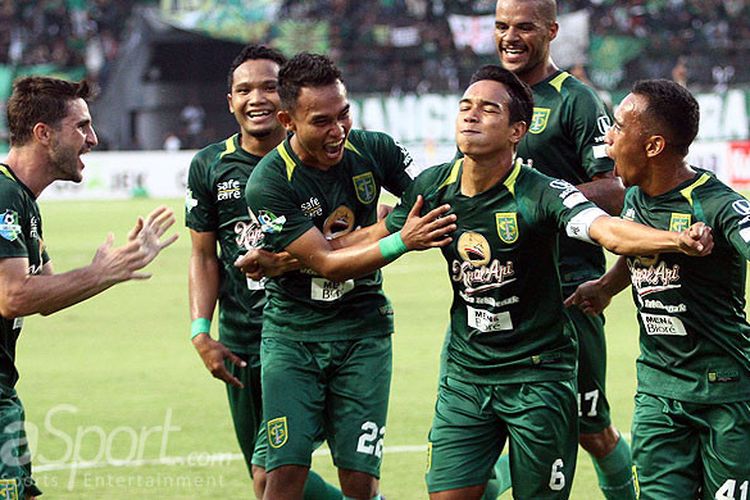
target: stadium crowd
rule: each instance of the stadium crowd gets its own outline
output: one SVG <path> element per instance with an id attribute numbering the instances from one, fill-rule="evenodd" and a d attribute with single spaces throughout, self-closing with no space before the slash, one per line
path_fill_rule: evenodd
<path id="1" fill-rule="evenodd" d="M 284 0 L 279 11 L 280 18 L 328 21 L 331 54 L 347 76 L 350 91 L 383 93 L 459 91 L 477 66 L 493 61 L 494 54 L 477 54 L 470 48 L 457 48 L 447 19 L 450 14 L 479 15 L 494 12 L 494 2 L 455 0 L 381 0 L 370 2 L 356 2 L 352 0 Z M 618 35 L 642 42 L 647 57 L 637 57 L 626 64 L 623 85 L 638 78 L 669 77 L 679 59 L 686 61 L 688 83 L 705 87 L 750 82 L 750 69 L 739 62 L 750 54 L 750 4 L 739 0 L 574 0 L 560 3 L 561 14 L 586 9 L 591 15 L 591 36 Z M 134 5 L 154 2 L 99 0 L 48 0 L 43 2 L 21 1 L 0 3 L 0 64 L 11 66 L 53 64 L 60 68 L 85 68 L 89 78 L 106 81 L 107 65 L 117 57 L 127 18 Z"/>

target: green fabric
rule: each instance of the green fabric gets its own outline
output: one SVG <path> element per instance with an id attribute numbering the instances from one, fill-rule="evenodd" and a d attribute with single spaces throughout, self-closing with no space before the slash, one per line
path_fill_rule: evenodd
<path id="1" fill-rule="evenodd" d="M 243 196 L 248 177 L 260 158 L 244 151 L 239 145 L 239 135 L 234 135 L 226 140 L 210 145 L 198 152 L 192 160 L 189 168 L 185 206 L 185 225 L 194 231 L 215 233 L 219 248 L 220 274 L 219 297 L 219 340 L 235 353 L 258 354 L 265 296 L 262 283 L 249 280 L 234 266 L 234 261 L 249 250 L 260 245 L 263 237 L 259 227 L 250 219 Z"/>
<path id="2" fill-rule="evenodd" d="M 413 162 L 407 152 L 389 136 L 381 133 L 351 130 L 341 162 L 325 171 L 305 165 L 294 153 L 288 139 L 264 157 L 253 172 L 244 197 L 264 235 L 264 246 L 276 252 L 283 250 L 310 229 L 315 228 L 328 238 L 344 235 L 359 227 L 369 226 L 377 222 L 377 200 L 382 186 L 399 197 L 412 181 L 406 170 Z M 266 286 L 268 304 L 263 313 L 263 336 L 280 336 L 301 341 L 329 341 L 383 335 L 393 331 L 392 307 L 382 291 L 382 274 L 378 271 L 356 279 L 336 282 L 323 278 L 306 268 L 269 279 Z"/>
<path id="3" fill-rule="evenodd" d="M 632 463 L 630 446 L 621 435 L 615 447 L 607 456 L 600 459 L 592 458 L 595 469 L 599 482 L 599 486 L 607 500 L 636 500 L 632 474 Z"/>
<path id="4" fill-rule="evenodd" d="M 704 222 L 713 229 L 714 248 L 709 256 L 698 258 L 672 253 L 627 258 L 640 332 L 640 355 L 637 361 L 638 392 L 690 402 L 714 404 L 750 400 L 750 328 L 745 315 L 745 280 L 750 249 L 750 202 L 717 179 L 709 172 L 696 168 L 696 175 L 670 191 L 651 198 L 635 186 L 627 191 L 622 217 L 664 230 L 679 231 L 698 221 Z"/>
<path id="5" fill-rule="evenodd" d="M 509 455 L 505 454 L 498 459 L 493 468 L 494 476 L 487 484 L 482 500 L 494 500 L 501 494 L 509 490 L 512 486 L 510 471 L 510 464 Z"/>
<path id="6" fill-rule="evenodd" d="M 313 470 L 309 470 L 305 484 L 303 494 L 303 500 L 340 500 L 344 498 L 340 490 L 327 482 Z"/>

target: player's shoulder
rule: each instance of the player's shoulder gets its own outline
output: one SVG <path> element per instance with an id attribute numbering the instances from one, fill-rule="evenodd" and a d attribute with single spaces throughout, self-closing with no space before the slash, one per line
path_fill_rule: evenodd
<path id="1" fill-rule="evenodd" d="M 12 174 L 0 165 L 0 202 L 6 202 L 23 198 L 24 196 L 24 190 L 21 184 L 13 178 Z"/>
<path id="2" fill-rule="evenodd" d="M 356 129 L 352 129 L 347 138 L 346 148 L 353 153 L 359 155 L 373 154 L 385 148 L 398 146 L 396 142 L 389 134 L 384 132 Z"/>
<path id="3" fill-rule="evenodd" d="M 235 153 L 238 149 L 237 135 L 235 134 L 225 139 L 208 145 L 201 149 L 195 154 L 191 163 L 191 168 L 210 168 L 218 163 L 225 157 Z"/>

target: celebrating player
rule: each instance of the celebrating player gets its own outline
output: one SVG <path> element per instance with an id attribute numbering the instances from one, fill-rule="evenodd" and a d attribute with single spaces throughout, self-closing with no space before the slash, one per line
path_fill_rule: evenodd
<path id="1" fill-rule="evenodd" d="M 192 245 L 189 273 L 189 290 L 192 326 L 192 341 L 208 370 L 217 378 L 227 383 L 227 395 L 237 438 L 252 478 L 256 496 L 262 499 L 265 480 L 266 441 L 262 422 L 262 408 L 259 348 L 265 292 L 263 282 L 249 280 L 233 265 L 235 260 L 246 251 L 261 246 L 263 237 L 260 227 L 249 217 L 244 195 L 248 177 L 260 159 L 284 140 L 287 133 L 275 117 L 279 109 L 278 72 L 286 58 L 277 50 L 257 45 L 248 45 L 240 52 L 231 65 L 228 76 L 228 106 L 240 128 L 239 133 L 203 149 L 193 159 L 189 171 L 185 221 L 190 230 Z M 319 500 L 338 500 L 342 493 L 311 470 L 305 485 L 305 498 Z M 210 323 L 217 300 L 219 304 L 219 341 L 210 337 Z M 283 255 L 279 257 L 279 265 L 294 264 L 293 259 L 285 259 Z"/>
<path id="2" fill-rule="evenodd" d="M 608 305 L 610 298 L 631 283 L 640 329 L 640 355 L 637 361 L 638 384 L 632 428 L 635 478 L 642 499 L 682 498 L 732 499 L 745 497 L 750 483 L 750 464 L 747 453 L 750 448 L 750 328 L 744 312 L 746 260 L 750 258 L 750 203 L 709 172 L 689 165 L 684 158 L 699 129 L 699 105 L 686 89 L 666 79 L 637 82 L 615 112 L 615 123 L 607 136 L 608 154 L 615 160 L 615 170 L 629 188 L 625 200 L 622 217 L 657 228 L 679 231 L 698 220 L 712 227 L 715 245 L 712 255 L 698 259 L 676 254 L 643 254 L 621 259 L 602 278 L 582 285 L 568 301 L 595 315 Z"/>
<path id="3" fill-rule="evenodd" d="M 11 147 L 7 159 L 0 166 L 0 303 L 0 439 L 0 482 L 5 498 L 33 498 L 41 493 L 31 476 L 31 459 L 23 426 L 24 410 L 14 388 L 18 378 L 15 362 L 15 350 L 24 317 L 38 313 L 48 315 L 87 299 L 121 282 L 151 276 L 140 271 L 158 256 L 159 252 L 176 240 L 177 234 L 162 241 L 162 237 L 174 221 L 173 212 L 165 207 L 156 208 L 144 219 L 139 217 L 124 246 L 113 247 L 114 236 L 110 234 L 89 265 L 69 272 L 55 274 L 43 240 L 42 218 L 36 200 L 45 188 L 56 180 L 81 181 L 84 165 L 80 157 L 98 144 L 86 100 L 91 96 L 87 82 L 75 83 L 48 77 L 29 77 L 16 80 L 7 108 Z"/>

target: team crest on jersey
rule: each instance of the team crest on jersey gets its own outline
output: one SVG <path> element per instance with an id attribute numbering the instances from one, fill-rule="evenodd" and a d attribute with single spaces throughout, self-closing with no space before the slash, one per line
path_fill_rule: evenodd
<path id="1" fill-rule="evenodd" d="M 464 232 L 459 238 L 457 243 L 458 253 L 464 261 L 469 263 L 474 267 L 479 267 L 488 264 L 491 258 L 491 251 L 488 241 L 481 234 L 474 232 Z"/>
<path id="2" fill-rule="evenodd" d="M 21 233 L 21 227 L 19 223 L 19 216 L 17 212 L 8 209 L 0 215 L 0 237 L 12 242 L 16 240 Z"/>
<path id="3" fill-rule="evenodd" d="M 14 479 L 0 479 L 0 499 L 5 500 L 18 500 L 18 492 L 17 479 L 13 478 Z"/>
<path id="4" fill-rule="evenodd" d="M 516 212 L 501 212 L 495 214 L 497 232 L 499 237 L 504 243 L 511 244 L 517 241 L 518 237 L 518 232 L 517 216 Z"/>
<path id="5" fill-rule="evenodd" d="M 268 421 L 267 426 L 268 441 L 270 446 L 276 449 L 280 448 L 287 442 L 288 438 L 287 418 L 285 416 L 277 418 Z"/>
<path id="6" fill-rule="evenodd" d="M 352 209 L 344 205 L 341 205 L 332 212 L 325 220 L 323 226 L 323 235 L 328 239 L 334 239 L 352 231 L 354 227 L 355 217 Z"/>
<path id="7" fill-rule="evenodd" d="M 669 231 L 674 232 L 681 232 L 689 228 L 691 223 L 691 214 L 672 213 L 670 218 Z"/>
<path id="8" fill-rule="evenodd" d="M 352 178 L 355 188 L 356 195 L 359 201 L 365 204 L 370 204 L 376 199 L 377 195 L 375 180 L 371 172 L 367 172 L 356 176 Z"/>
<path id="9" fill-rule="evenodd" d="M 529 132 L 533 134 L 539 134 L 543 132 L 546 128 L 551 110 L 548 108 L 543 108 L 533 107 L 533 114 L 530 127 L 529 128 Z"/>
<path id="10" fill-rule="evenodd" d="M 189 187 L 186 192 L 185 203 L 185 207 L 188 213 L 195 207 L 198 205 L 198 200 L 193 197 L 193 193 L 191 189 Z"/>

